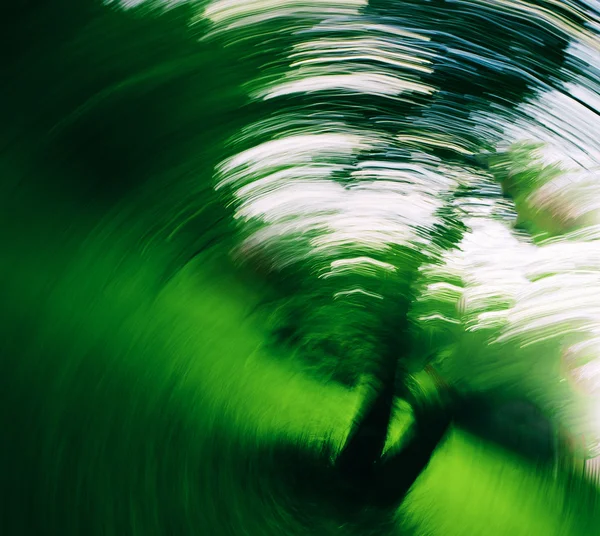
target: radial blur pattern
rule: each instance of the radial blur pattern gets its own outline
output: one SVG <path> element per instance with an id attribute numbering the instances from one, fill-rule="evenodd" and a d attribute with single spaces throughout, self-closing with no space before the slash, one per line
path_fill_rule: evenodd
<path id="1" fill-rule="evenodd" d="M 599 0 L 211 0 L 32 0 L 3 7 L 0 160 L 2 342 L 0 358 L 1 535 L 347 535 L 588 536 L 600 533 L 600 4 Z M 471 419 L 454 425 L 405 499 L 389 511 L 347 503 L 333 481 L 331 468 L 382 360 L 395 359 L 406 376 L 427 393 L 430 369 L 470 401 Z M 413 416 L 402 385 L 397 387 L 393 419 L 386 446 L 391 452 L 409 437 Z"/>

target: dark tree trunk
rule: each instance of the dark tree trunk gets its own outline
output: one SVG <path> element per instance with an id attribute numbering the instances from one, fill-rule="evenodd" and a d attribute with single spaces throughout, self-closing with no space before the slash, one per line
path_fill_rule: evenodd
<path id="1" fill-rule="evenodd" d="M 384 508 L 391 508 L 398 505 L 427 466 L 435 450 L 449 428 L 452 418 L 452 403 L 448 406 L 430 401 L 420 402 L 416 399 L 412 402 L 415 421 L 411 436 L 400 450 L 384 456 L 383 452 L 392 416 L 394 399 L 396 394 L 396 384 L 400 381 L 406 386 L 407 375 L 398 365 L 397 360 L 390 360 L 381 367 L 377 376 L 378 382 L 371 397 L 367 398 L 365 405 L 336 462 L 336 468 L 351 492 L 359 494 L 367 501 Z"/>

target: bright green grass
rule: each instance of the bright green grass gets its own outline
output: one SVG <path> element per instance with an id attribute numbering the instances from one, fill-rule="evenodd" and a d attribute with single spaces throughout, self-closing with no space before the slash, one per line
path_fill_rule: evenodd
<path id="1" fill-rule="evenodd" d="M 260 321 L 249 315 L 261 292 L 238 283 L 232 273 L 222 271 L 219 257 L 199 259 L 165 285 L 160 277 L 171 251 L 156 248 L 140 256 L 135 234 L 104 226 L 99 234 L 81 216 L 79 226 L 60 234 L 60 223 L 43 233 L 36 224 L 22 231 L 23 242 L 37 237 L 38 249 L 24 256 L 20 241 L 8 247 L 1 268 L 5 303 L 2 334 L 4 341 L 2 426 L 9 439 L 3 460 L 6 534 L 116 535 L 185 534 L 369 534 L 408 533 L 412 526 L 418 535 L 513 536 L 600 535 L 600 517 L 589 507 L 590 491 L 579 487 L 568 493 L 547 474 L 537 473 L 524 463 L 456 431 L 441 448 L 390 526 L 371 513 L 347 523 L 329 508 L 329 498 L 316 489 L 313 495 L 298 495 L 295 482 L 313 483 L 310 471 L 298 470 L 298 460 L 310 460 L 309 450 L 329 438 L 336 446 L 344 439 L 361 394 L 330 385 L 324 385 L 272 358 L 264 345 L 265 333 Z M 399 416 L 392 437 L 399 438 L 407 420 Z M 287 451 L 296 464 L 283 463 Z M 314 485 L 319 488 L 319 471 L 315 472 Z"/>

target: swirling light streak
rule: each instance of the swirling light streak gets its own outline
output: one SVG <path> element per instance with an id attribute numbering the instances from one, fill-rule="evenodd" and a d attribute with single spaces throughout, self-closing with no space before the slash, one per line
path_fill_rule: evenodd
<path id="1" fill-rule="evenodd" d="M 267 100 L 279 97 L 301 93 L 310 93 L 319 91 L 360 93 L 361 94 L 393 98 L 404 93 L 420 93 L 429 95 L 435 91 L 435 87 L 408 80 L 404 80 L 395 76 L 374 72 L 342 72 L 335 74 L 323 74 L 331 71 L 329 64 L 325 69 L 313 68 L 301 68 L 292 73 L 287 74 L 285 78 L 290 80 L 283 81 L 255 92 L 254 96 Z M 346 69 L 352 69 L 349 65 Z"/>
<path id="2" fill-rule="evenodd" d="M 203 12 L 204 17 L 218 24 L 228 23 L 225 29 L 230 30 L 242 24 L 255 24 L 258 20 L 263 21 L 281 17 L 299 17 L 307 15 L 313 16 L 352 15 L 357 13 L 360 8 L 368 4 L 368 0 L 217 0 L 210 3 Z"/>

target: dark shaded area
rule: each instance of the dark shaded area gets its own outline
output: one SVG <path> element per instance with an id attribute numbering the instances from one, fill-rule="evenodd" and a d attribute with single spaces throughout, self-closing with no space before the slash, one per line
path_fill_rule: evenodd
<path id="1" fill-rule="evenodd" d="M 212 188 L 212 171 L 222 157 L 223 141 L 245 121 L 237 112 L 244 99 L 239 85 L 251 76 L 252 66 L 215 44 L 197 42 L 203 27 L 189 28 L 191 11 L 186 5 L 155 16 L 138 10 L 124 12 L 95 0 L 76 2 L 61 0 L 54 2 L 29 2 L 27 6 L 3 8 L 0 48 L 3 84 L 0 90 L 0 110 L 3 120 L 0 140 L 5 192 L 46 186 L 66 197 L 76 199 L 90 211 L 103 215 L 133 197 L 142 211 L 154 205 L 155 227 L 146 229 L 146 235 L 163 241 L 176 229 L 182 257 L 173 262 L 174 270 L 208 245 L 229 248 L 231 212 L 217 198 Z M 136 225 L 137 213 L 131 207 L 128 214 L 121 214 L 125 226 Z"/>
<path id="2" fill-rule="evenodd" d="M 507 400 L 499 394 L 488 393 L 484 395 L 476 395 L 472 397 L 463 409 L 456 423 L 463 429 L 482 439 L 516 454 L 534 463 L 545 464 L 550 464 L 554 462 L 556 457 L 557 431 L 553 429 L 550 421 L 538 407 L 526 400 Z"/>

